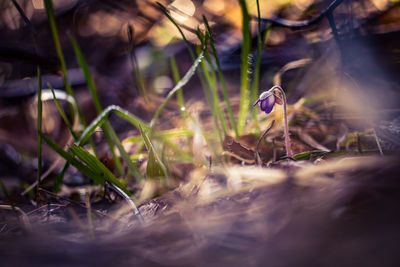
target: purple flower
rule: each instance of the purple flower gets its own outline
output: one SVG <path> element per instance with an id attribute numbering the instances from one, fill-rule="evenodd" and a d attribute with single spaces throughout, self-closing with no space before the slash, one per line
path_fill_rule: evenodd
<path id="1" fill-rule="evenodd" d="M 254 106 L 260 103 L 260 106 L 261 110 L 268 114 L 271 112 L 276 101 L 276 97 L 273 90 L 269 90 L 260 94 L 259 98 L 258 99 L 253 105 Z"/>

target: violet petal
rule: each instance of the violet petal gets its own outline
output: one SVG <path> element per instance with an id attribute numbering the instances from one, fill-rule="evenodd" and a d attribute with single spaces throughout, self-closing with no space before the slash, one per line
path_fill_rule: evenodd
<path id="1" fill-rule="evenodd" d="M 271 95 L 266 98 L 267 99 L 262 100 L 260 105 L 261 109 L 262 110 L 267 114 L 269 114 L 272 110 L 275 103 L 275 96 L 273 95 Z"/>

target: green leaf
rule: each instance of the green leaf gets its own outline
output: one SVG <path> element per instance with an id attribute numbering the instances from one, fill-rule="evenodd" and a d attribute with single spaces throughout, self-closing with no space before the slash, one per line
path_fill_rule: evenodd
<path id="1" fill-rule="evenodd" d="M 104 185 L 104 178 L 102 177 L 97 173 L 92 170 L 76 159 L 70 154 L 64 150 L 56 144 L 50 139 L 42 133 L 40 133 L 40 135 L 45 143 L 51 147 L 54 151 L 62 157 L 70 164 L 76 168 L 83 174 L 90 178 L 91 179 L 96 183 L 102 185 Z"/>
<path id="2" fill-rule="evenodd" d="M 144 141 L 146 148 L 148 152 L 148 160 L 146 174 L 147 172 L 147 177 L 153 178 L 158 177 L 164 177 L 168 175 L 168 171 L 167 169 L 156 152 L 145 130 L 140 126 L 140 131 Z"/>
<path id="3" fill-rule="evenodd" d="M 249 15 L 245 0 L 238 0 L 241 7 L 242 15 L 242 39 L 241 56 L 241 81 L 240 98 L 240 102 L 238 120 L 238 131 L 240 135 L 243 130 L 245 125 L 250 102 L 249 101 L 250 94 L 249 93 L 249 57 L 251 46 L 250 16 Z"/>
<path id="4" fill-rule="evenodd" d="M 70 151 L 75 155 L 83 162 L 94 172 L 98 174 L 98 175 L 121 189 L 126 193 L 129 194 L 129 191 L 127 190 L 125 185 L 119 181 L 107 167 L 98 159 L 83 148 L 79 146 L 75 145 L 70 146 Z"/>

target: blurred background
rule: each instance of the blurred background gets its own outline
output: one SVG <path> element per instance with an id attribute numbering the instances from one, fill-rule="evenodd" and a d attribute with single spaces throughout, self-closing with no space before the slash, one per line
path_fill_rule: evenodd
<path id="1" fill-rule="evenodd" d="M 347 120 L 353 127 L 379 122 L 396 146 L 399 142 L 396 135 L 400 133 L 399 113 L 400 15 L 399 0 L 345 0 L 333 11 L 338 37 L 334 39 L 331 26 L 326 17 L 305 27 L 289 28 L 274 24 L 268 34 L 261 61 L 260 92 L 270 88 L 274 83 L 275 74 L 292 62 L 305 60 L 300 68 L 288 68 L 281 78 L 282 85 L 288 94 L 289 103 L 293 104 L 303 98 L 310 102 L 311 108 L 325 107 L 336 112 L 326 114 L 326 119 L 335 117 Z M 88 121 L 97 116 L 67 33 L 76 37 L 95 79 L 103 107 L 113 104 L 120 105 L 145 120 L 151 119 L 155 109 L 174 85 L 169 59 L 175 55 L 181 76 L 191 67 L 192 61 L 177 29 L 160 10 L 155 1 L 143 0 L 100 1 L 94 0 L 53 0 L 59 32 L 71 83 Z M 2 164 L 1 171 L 10 172 L 21 164 L 21 157 L 33 157 L 36 151 L 35 116 L 32 107 L 32 100 L 36 90 L 36 65 L 41 66 L 44 88 L 48 82 L 55 88 L 63 90 L 63 83 L 56 52 L 42 0 L 0 1 L 0 140 Z M 174 0 L 176 1 L 159 1 L 171 11 L 171 15 L 182 28 L 187 39 L 194 45 L 199 44 L 195 32 L 196 28 L 204 29 L 202 14 L 207 17 L 211 26 L 234 108 L 239 98 L 240 73 L 241 63 L 240 59 L 242 28 L 240 4 L 235 0 Z M 261 18 L 283 18 L 290 22 L 305 21 L 317 16 L 334 1 L 317 0 L 276 0 L 260 2 Z M 60 117 L 54 105 L 47 103 L 44 112 L 46 133 L 58 141 L 66 139 Z M 185 98 L 189 103 L 204 102 L 200 82 L 195 76 L 184 89 Z M 130 126 L 126 123 L 113 119 L 112 124 L 120 135 L 125 136 Z M 257 20 L 252 20 L 252 55 L 255 55 L 257 41 Z M 180 112 L 175 108 L 175 113 L 164 120 L 164 124 L 171 128 L 178 125 L 172 118 Z M 248 0 L 247 5 L 251 16 L 257 16 L 256 1 Z M 21 16 L 16 6 L 20 6 L 27 18 Z M 249 57 L 250 65 L 254 64 L 254 57 Z M 146 94 L 151 96 L 151 101 L 145 99 Z M 35 168 L 31 166 L 30 170 L 34 173 Z"/>

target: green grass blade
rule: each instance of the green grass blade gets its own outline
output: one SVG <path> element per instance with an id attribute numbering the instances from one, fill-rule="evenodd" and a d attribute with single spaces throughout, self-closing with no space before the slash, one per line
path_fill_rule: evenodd
<path id="1" fill-rule="evenodd" d="M 154 126 L 161 113 L 169 101 L 174 95 L 177 91 L 181 89 L 191 78 L 194 75 L 197 68 L 201 61 L 202 61 L 204 54 L 202 51 L 199 56 L 196 59 L 193 64 L 184 76 L 168 94 L 165 100 L 162 105 L 158 108 L 153 117 L 150 123 L 150 127 Z"/>
<path id="2" fill-rule="evenodd" d="M 37 165 L 37 193 L 36 197 L 38 200 L 38 195 L 40 184 L 40 178 L 42 174 L 42 139 L 40 134 L 42 131 L 42 101 L 41 97 L 42 89 L 42 82 L 40 69 L 38 66 L 37 69 L 38 84 L 37 95 L 37 146 L 37 156 L 38 160 Z"/>
<path id="3" fill-rule="evenodd" d="M 75 38 L 69 33 L 69 37 L 73 47 L 78 63 L 80 67 L 83 72 L 87 85 L 92 96 L 93 101 L 98 114 L 100 114 L 103 109 L 98 95 L 98 91 L 85 59 L 81 50 Z M 106 119 L 103 126 L 104 133 L 115 164 L 117 170 L 120 176 L 123 176 L 123 171 L 121 163 L 115 151 L 113 141 L 116 141 L 116 138 L 111 137 L 113 130 L 109 122 Z M 114 137 L 116 136 L 114 132 Z"/>
<path id="4" fill-rule="evenodd" d="M 104 179 L 82 163 L 73 157 L 72 155 L 65 151 L 46 136 L 44 134 L 40 133 L 41 137 L 45 143 L 51 147 L 54 151 L 62 157 L 70 164 L 76 168 L 83 174 L 90 178 L 91 179 L 96 183 L 102 185 L 104 185 Z"/>
<path id="5" fill-rule="evenodd" d="M 76 40 L 72 34 L 68 34 L 70 40 L 72 44 L 76 57 L 76 58 L 85 78 L 88 87 L 92 96 L 92 99 L 94 103 L 96 109 L 99 114 L 103 109 L 100 102 L 96 86 L 85 59 L 81 50 Z"/>
<path id="6" fill-rule="evenodd" d="M 128 41 L 131 46 L 130 55 L 130 59 L 132 70 L 132 77 L 135 82 L 136 82 L 136 86 L 139 91 L 142 95 L 146 103 L 148 101 L 148 97 L 146 92 L 145 83 L 144 77 L 140 71 L 139 65 L 136 57 L 134 43 L 134 31 L 133 27 L 129 22 L 127 31 L 128 37 Z"/>
<path id="7" fill-rule="evenodd" d="M 169 141 L 169 139 L 174 139 L 178 138 L 187 137 L 188 139 L 194 135 L 194 133 L 192 130 L 184 129 L 170 129 L 172 130 L 168 130 L 153 132 L 152 135 L 152 140 L 156 139 L 161 141 L 173 151 L 186 161 L 191 162 L 191 154 L 183 150 L 181 146 L 177 146 L 174 142 Z M 143 142 L 143 138 L 140 134 L 140 136 L 132 136 L 125 139 L 123 141 L 124 144 L 133 143 L 137 144 Z M 137 158 L 136 154 L 133 158 Z M 132 156 L 130 156 L 131 158 L 132 160 Z"/>
<path id="8" fill-rule="evenodd" d="M 158 155 L 153 146 L 145 130 L 140 126 L 140 131 L 144 141 L 146 148 L 148 152 L 148 160 L 146 172 L 147 173 L 147 177 L 152 178 L 169 176 L 168 171 L 166 167 Z"/>
<path id="9" fill-rule="evenodd" d="M 189 41 L 186 38 L 181 28 L 172 17 L 170 14 L 169 10 L 160 3 L 158 1 L 157 4 L 158 5 L 160 9 L 174 25 L 178 30 L 182 37 L 188 50 L 191 57 L 194 62 L 195 60 L 195 55 L 191 47 L 191 45 Z"/>
<path id="10" fill-rule="evenodd" d="M 238 133 L 241 134 L 243 130 L 245 125 L 249 107 L 250 102 L 249 99 L 249 57 L 251 46 L 250 16 L 249 15 L 245 0 L 238 0 L 241 7 L 242 15 L 242 35 L 241 60 L 241 78 L 240 99 L 240 103 L 238 119 Z"/>
<path id="11" fill-rule="evenodd" d="M 119 181 L 107 167 L 95 156 L 91 154 L 83 148 L 79 146 L 75 145 L 74 145 L 70 147 L 71 152 L 75 155 L 81 160 L 92 170 L 98 174 L 106 180 L 111 183 L 123 190 L 125 193 L 129 194 L 129 191 L 127 190 L 125 185 Z"/>
<path id="12" fill-rule="evenodd" d="M 112 106 L 109 106 L 100 113 L 84 131 L 81 135 L 77 145 L 83 145 L 94 132 L 97 127 L 102 125 L 107 117 L 112 111 L 121 118 L 126 120 L 139 129 L 139 125 L 146 129 L 150 129 L 150 127 L 145 123 L 134 115 L 132 114 L 128 111 L 120 107 L 115 105 L 110 105 Z"/>
<path id="13" fill-rule="evenodd" d="M 75 98 L 73 91 L 68 80 L 68 76 L 66 64 L 60 41 L 58 30 L 55 19 L 54 10 L 52 2 L 52 0 L 44 0 L 45 7 L 51 31 L 56 51 L 58 57 L 60 62 L 60 66 L 63 77 L 65 88 L 68 94 L 69 94 Z M 80 116 L 81 122 L 85 121 L 81 119 L 84 117 L 81 113 Z"/>
<path id="14" fill-rule="evenodd" d="M 186 126 L 186 111 L 184 101 L 183 90 L 181 87 L 181 89 L 177 91 L 177 101 L 180 108 L 180 113 L 183 121 L 183 125 Z M 180 76 L 178 68 L 176 61 L 176 58 L 173 56 L 171 56 L 170 61 L 171 70 L 173 79 L 175 84 L 176 84 L 179 82 L 180 78 Z"/>
<path id="15" fill-rule="evenodd" d="M 217 89 L 217 81 L 214 69 L 211 58 L 207 50 L 204 50 L 204 54 L 206 60 L 201 62 L 201 66 L 208 85 L 206 88 L 208 88 L 210 92 L 209 97 L 209 102 L 210 108 L 213 114 L 214 119 L 217 125 L 219 120 L 225 135 L 229 132 L 228 126 L 225 117 L 224 112 L 222 111 Z M 201 42 L 203 47 L 207 46 L 208 39 L 208 34 L 203 35 L 198 27 L 196 32 L 198 37 Z M 209 68 L 207 67 L 206 62 L 208 63 Z M 221 137 L 221 133 L 217 133 L 220 135 Z M 219 129 L 219 127 L 216 128 Z"/>
<path id="16" fill-rule="evenodd" d="M 257 26 L 257 47 L 256 62 L 254 72 L 254 76 L 251 93 L 251 103 L 253 103 L 257 100 L 258 94 L 258 90 L 260 71 L 261 56 L 263 45 L 263 41 L 261 29 L 261 22 L 260 13 L 259 0 L 256 0 L 257 6 L 257 13 L 258 17 Z"/>
<path id="17" fill-rule="evenodd" d="M 230 104 L 229 94 L 228 93 L 221 66 L 215 46 L 214 41 L 214 40 L 207 18 L 203 15 L 203 20 L 210 38 L 210 43 L 217 68 L 218 77 L 220 81 L 223 95 L 226 105 L 229 118 L 231 125 L 235 133 L 236 138 L 238 139 L 239 135 L 238 131 L 237 124 L 234 118 L 232 108 Z"/>
<path id="18" fill-rule="evenodd" d="M 205 77 L 207 82 L 207 86 L 203 86 L 203 90 L 205 94 L 207 102 L 210 108 L 212 115 L 215 127 L 215 131 L 219 141 L 222 146 L 222 136 L 221 132 L 222 132 L 220 125 L 220 115 L 218 112 L 217 103 L 218 99 L 215 99 L 215 95 L 212 92 L 216 90 L 211 89 L 212 85 L 211 77 L 208 73 L 207 66 L 206 68 L 205 64 L 203 60 L 201 63 L 202 70 L 203 68 L 203 73 Z"/>
<path id="19" fill-rule="evenodd" d="M 63 168 L 59 174 L 57 176 L 55 182 L 53 186 L 53 192 L 57 194 L 59 191 L 63 182 L 64 176 L 66 172 L 69 167 L 70 166 L 68 162 L 63 166 Z"/>
<path id="20" fill-rule="evenodd" d="M 58 30 L 56 23 L 52 1 L 53 0 L 44 0 L 45 9 L 48 17 L 50 28 L 56 51 L 58 57 L 60 62 L 61 71 L 63 75 L 63 79 L 65 87 L 67 93 L 72 96 L 77 104 L 78 102 L 70 84 L 68 80 L 68 76 L 66 64 L 60 41 Z M 79 116 L 80 121 L 83 126 L 86 127 L 86 122 L 82 112 L 77 105 L 77 112 Z M 89 140 L 89 143 L 94 152 L 96 153 L 95 147 L 92 140 Z M 73 108 L 70 104 L 71 113 L 73 112 Z"/>
<path id="21" fill-rule="evenodd" d="M 249 103 L 254 103 L 257 101 L 259 88 L 261 58 L 262 50 L 265 44 L 265 38 L 269 32 L 271 28 L 271 23 L 267 28 L 267 30 L 265 35 L 262 34 L 261 27 L 261 22 L 260 11 L 259 0 L 256 0 L 257 8 L 257 14 L 258 18 L 257 23 L 257 34 L 258 32 L 257 40 L 257 47 L 256 62 L 254 70 L 254 76 L 251 91 L 251 98 L 250 96 L 251 102 Z M 258 119 L 257 115 L 258 111 L 257 109 L 252 109 L 253 111 L 252 113 L 254 122 L 256 127 L 256 132 L 260 132 L 260 129 L 258 123 Z"/>
<path id="22" fill-rule="evenodd" d="M 57 98 L 53 88 L 52 87 L 49 83 L 47 85 L 51 91 L 55 103 L 61 116 L 64 121 L 64 122 L 67 126 L 71 134 L 75 141 L 79 140 L 78 139 L 73 129 L 71 124 L 70 124 L 69 120 L 66 115 Z"/>
<path id="23" fill-rule="evenodd" d="M 121 156 L 127 165 L 132 174 L 138 179 L 141 179 L 142 177 L 136 165 L 131 161 L 130 157 L 124 148 L 115 132 L 112 128 L 110 128 L 109 133 L 111 140 L 115 145 L 119 151 L 121 155 Z"/>
<path id="24" fill-rule="evenodd" d="M 72 107 L 74 111 L 74 125 L 70 128 L 72 128 L 71 132 L 74 133 L 74 129 L 78 129 L 77 128 L 79 124 L 79 116 L 78 116 L 76 111 L 77 107 L 77 104 L 72 96 L 68 95 L 65 91 L 57 90 L 53 90 L 49 84 L 48 84 L 51 89 L 42 89 L 41 92 L 41 98 L 42 102 L 48 101 L 50 100 L 55 101 L 56 104 L 61 112 L 60 113 L 65 116 L 65 114 L 61 108 L 58 101 L 59 99 L 62 100 L 67 101 Z M 58 179 L 61 179 L 60 183 L 62 183 L 63 175 L 62 171 L 58 176 L 57 180 Z M 30 187 L 28 191 L 32 189 L 34 187 Z M 42 180 L 43 178 L 43 174 L 41 178 Z M 27 192 L 26 190 L 24 193 Z M 37 185 L 36 183 L 35 186 Z"/>

